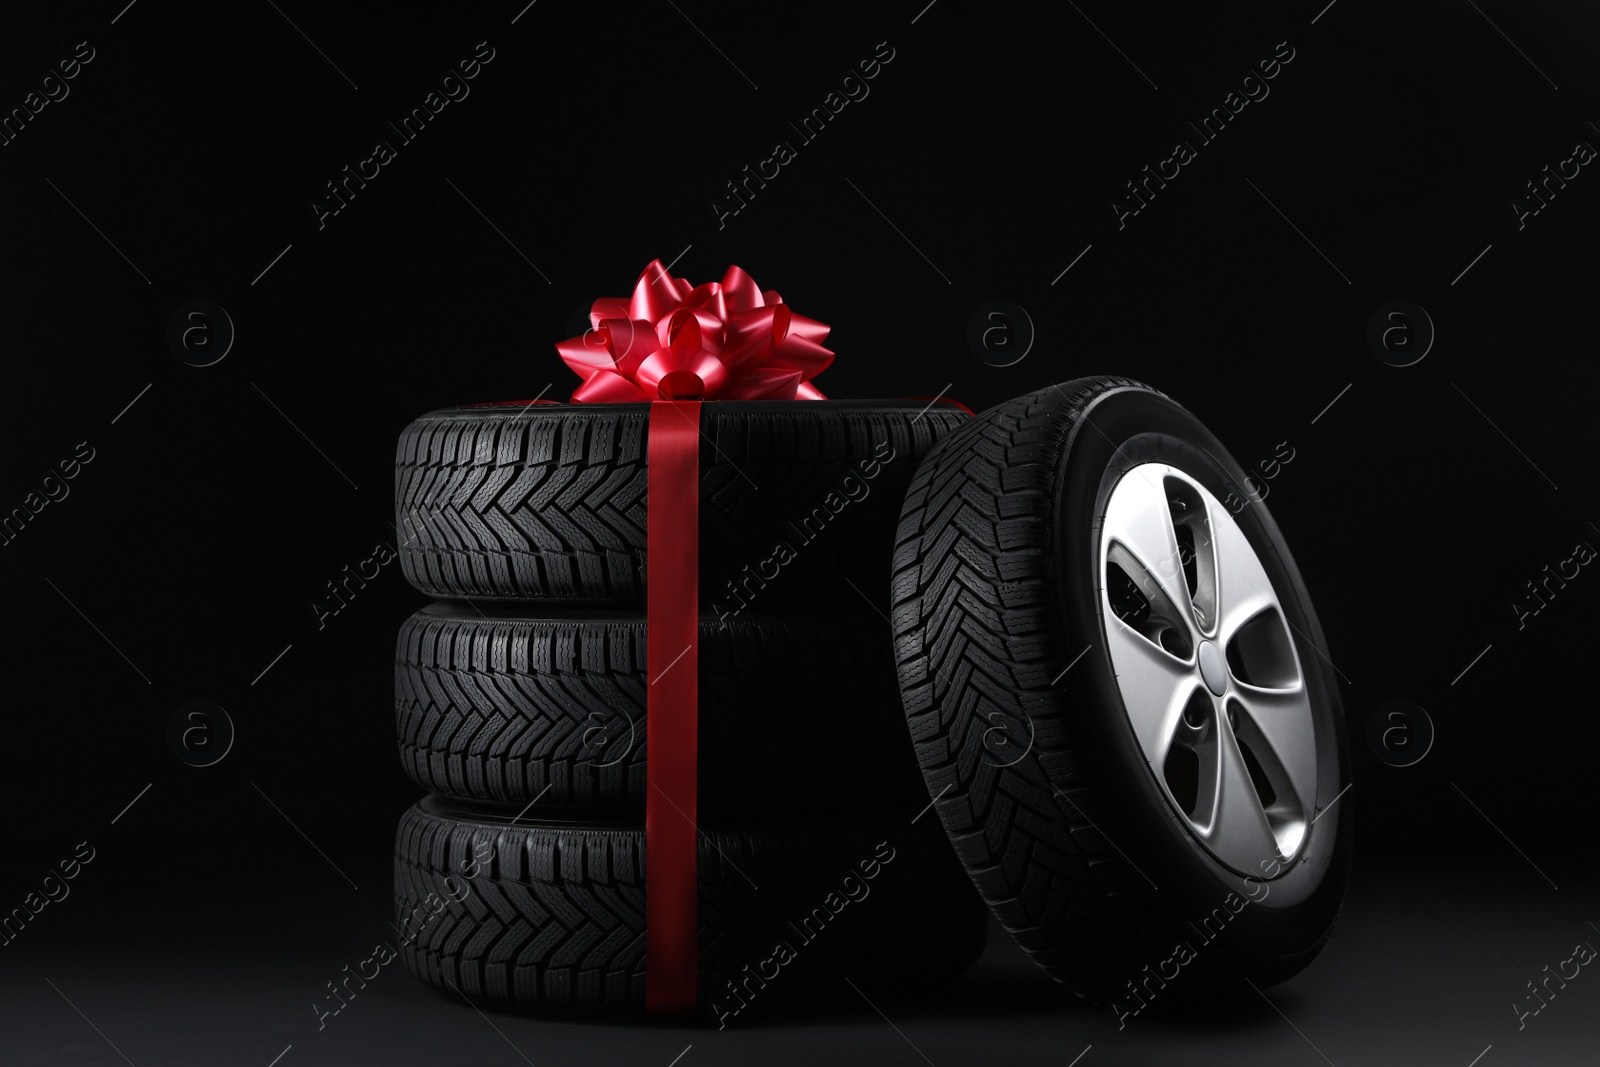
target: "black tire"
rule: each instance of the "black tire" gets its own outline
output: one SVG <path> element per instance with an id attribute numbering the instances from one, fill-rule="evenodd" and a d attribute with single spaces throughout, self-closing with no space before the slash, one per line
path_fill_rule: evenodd
<path id="1" fill-rule="evenodd" d="M 1035 961 L 1077 993 L 1112 1004 L 1124 1019 L 1158 994 L 1170 1001 L 1208 986 L 1251 997 L 1243 977 L 1261 986 L 1283 980 L 1308 965 L 1330 935 L 1349 877 L 1353 807 L 1347 794 L 1325 818 L 1316 815 L 1293 865 L 1244 877 L 1215 860 L 1178 814 L 1134 736 L 1104 637 L 1098 561 L 1100 527 L 1111 487 L 1131 466 L 1156 458 L 1192 477 L 1217 497 L 1247 498 L 1245 472 L 1192 415 L 1158 392 L 1126 379 L 1089 378 L 1042 390 L 986 411 L 940 444 L 921 465 L 907 496 L 896 554 L 892 599 L 902 694 L 923 772 L 942 822 L 985 901 Z M 1292 628 L 1317 740 L 1316 809 L 1326 812 L 1351 779 L 1340 702 L 1325 654 L 1327 646 L 1300 575 L 1272 518 L 1257 500 L 1235 518 L 1264 567 Z M 1017 747 L 997 756 L 1007 739 Z"/>
<path id="2" fill-rule="evenodd" d="M 751 830 L 703 829 L 699 839 L 699 989 L 702 1012 L 725 1024 L 748 1008 L 822 995 L 853 996 L 843 979 L 884 993 L 907 983 L 952 982 L 979 957 L 988 919 L 932 817 L 913 824 L 907 814 Z M 477 1004 L 531 1010 L 639 1011 L 644 1003 L 645 923 L 643 831 L 597 820 L 550 823 L 511 822 L 516 811 L 464 806 L 430 796 L 406 813 L 398 826 L 394 889 L 402 959 L 416 977 Z M 773 961 L 779 943 L 789 945 L 794 958 Z"/>
<path id="3" fill-rule="evenodd" d="M 646 624 L 637 614 L 591 609 L 554 619 L 532 619 L 438 603 L 416 613 L 400 628 L 396 656 L 396 722 L 401 762 L 410 777 L 429 791 L 469 800 L 642 810 L 646 791 Z M 703 620 L 699 645 L 700 810 L 713 817 L 723 813 L 815 811 L 927 803 L 898 704 L 888 624 L 873 613 L 866 617 Z"/>
<path id="4" fill-rule="evenodd" d="M 402 564 L 407 580 L 424 593 L 441 597 L 579 601 L 620 605 L 645 603 L 647 404 L 485 406 L 438 411 L 415 420 L 399 436 L 395 502 Z M 701 418 L 700 605 L 712 614 L 758 606 L 761 611 L 820 606 L 851 613 L 868 610 L 864 597 L 881 602 L 900 499 L 916 463 L 936 440 L 968 418 L 964 410 L 920 401 L 706 402 Z M 794 558 L 784 561 L 777 546 L 786 545 Z"/>

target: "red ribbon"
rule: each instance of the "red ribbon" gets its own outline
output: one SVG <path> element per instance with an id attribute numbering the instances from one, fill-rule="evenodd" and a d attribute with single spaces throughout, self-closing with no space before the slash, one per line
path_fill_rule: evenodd
<path id="1" fill-rule="evenodd" d="M 698 454 L 700 401 L 657 401 L 651 405 L 647 449 L 649 515 L 647 537 L 647 789 L 645 826 L 647 889 L 646 912 L 646 1007 L 656 1014 L 693 1010 L 697 991 L 697 829 Z"/>
<path id="2" fill-rule="evenodd" d="M 699 415 L 701 400 L 824 399 L 809 379 L 832 363 L 833 353 L 822 346 L 828 326 L 792 312 L 775 291 L 761 291 L 745 271 L 730 265 L 721 281 L 694 286 L 675 278 L 656 259 L 641 274 L 629 298 L 597 298 L 591 309 L 591 331 L 555 346 L 567 365 L 585 379 L 570 398 L 577 403 L 651 402 L 647 448 L 647 624 L 646 1009 L 655 1015 L 693 1011 L 697 1001 L 697 800 Z"/>

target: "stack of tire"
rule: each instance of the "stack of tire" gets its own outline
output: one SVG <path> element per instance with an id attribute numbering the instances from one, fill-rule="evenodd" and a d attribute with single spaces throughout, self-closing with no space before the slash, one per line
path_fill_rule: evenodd
<path id="1" fill-rule="evenodd" d="M 477 1004 L 528 1009 L 642 1010 L 645 990 L 646 576 L 648 405 L 515 403 L 443 410 L 416 419 L 399 437 L 396 518 L 406 578 L 436 600 L 402 625 L 396 651 L 398 749 L 406 773 L 431 794 L 403 815 L 396 840 L 396 902 L 403 960 L 418 978 Z M 987 915 L 930 806 L 900 702 L 888 609 L 896 533 L 907 487 L 921 457 L 968 416 L 940 402 L 707 402 L 701 420 L 698 869 L 700 1005 L 723 1019 L 759 996 L 769 1002 L 857 988 L 882 990 L 953 979 L 973 963 L 983 948 Z"/>

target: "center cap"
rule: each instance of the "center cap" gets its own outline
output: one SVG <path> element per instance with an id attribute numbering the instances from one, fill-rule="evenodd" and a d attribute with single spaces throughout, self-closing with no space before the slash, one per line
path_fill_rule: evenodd
<path id="1" fill-rule="evenodd" d="M 1227 675 L 1222 656 L 1215 644 L 1208 641 L 1202 641 L 1199 645 L 1197 657 L 1201 675 L 1207 686 L 1214 695 L 1222 696 L 1226 689 Z"/>

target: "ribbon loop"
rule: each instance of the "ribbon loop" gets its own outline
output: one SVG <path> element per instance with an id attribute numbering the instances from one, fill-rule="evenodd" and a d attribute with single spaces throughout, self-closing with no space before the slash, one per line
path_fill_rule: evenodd
<path id="1" fill-rule="evenodd" d="M 826 325 L 791 311 L 775 290 L 762 291 L 744 270 L 731 265 L 720 281 L 693 286 L 685 279 L 673 278 L 657 259 L 646 267 L 628 298 L 597 298 L 591 309 L 591 332 L 556 344 L 562 360 L 585 381 L 573 394 L 573 402 L 615 402 L 693 399 L 713 400 L 822 399 L 810 380 L 832 362 L 834 354 L 822 344 L 830 330 Z"/>

